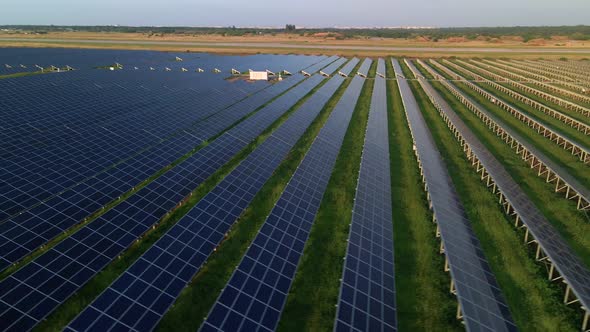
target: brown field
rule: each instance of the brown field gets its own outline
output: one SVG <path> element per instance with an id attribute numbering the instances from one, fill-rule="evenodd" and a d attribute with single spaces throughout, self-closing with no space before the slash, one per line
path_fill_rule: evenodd
<path id="1" fill-rule="evenodd" d="M 385 56 L 389 55 L 402 56 L 429 56 L 433 57 L 454 56 L 463 57 L 483 55 L 497 57 L 537 58 L 542 55 L 547 58 L 566 56 L 572 59 L 590 57 L 590 42 L 568 40 L 567 38 L 556 36 L 549 40 L 535 39 L 525 43 L 520 37 L 482 38 L 471 40 L 456 37 L 435 42 L 423 37 L 411 39 L 377 38 L 360 37 L 355 39 L 337 40 L 335 34 L 321 33 L 306 35 L 280 33 L 274 34 L 235 36 L 225 36 L 218 34 L 160 34 L 105 32 L 100 33 L 88 32 L 52 32 L 44 34 L 0 32 L 0 47 L 63 47 L 129 49 L 145 49 L 165 51 L 187 51 L 232 54 L 244 54 L 263 53 L 336 54 L 346 56 Z M 424 48 L 424 50 L 372 50 L 354 49 L 354 47 L 399 47 Z M 493 53 L 479 52 L 472 48 L 487 49 L 506 49 L 510 52 L 497 51 Z M 536 48 L 550 50 L 555 53 L 529 53 Z M 209 45 L 188 45 L 184 44 L 174 45 L 174 43 L 205 43 Z M 240 43 L 236 46 L 214 45 L 217 43 Z M 331 48 L 319 49 L 305 48 L 324 46 Z M 450 48 L 465 48 L 465 51 L 459 50 L 449 51 Z M 567 53 L 572 51 L 582 51 L 587 54 Z M 141 42 L 148 42 L 153 44 L 138 44 Z M 288 45 L 288 49 L 277 44 Z M 555 52 L 563 49 L 563 53 Z M 156 44 L 161 42 L 166 44 Z"/>

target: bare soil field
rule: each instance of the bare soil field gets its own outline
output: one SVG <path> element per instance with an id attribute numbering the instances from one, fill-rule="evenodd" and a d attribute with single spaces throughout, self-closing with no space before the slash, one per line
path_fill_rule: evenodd
<path id="1" fill-rule="evenodd" d="M 51 32 L 43 34 L 26 33 L 0 32 L 0 47 L 68 47 L 130 49 L 150 49 L 164 51 L 192 51 L 239 54 L 269 53 L 334 54 L 346 56 L 356 55 L 363 56 L 419 56 L 424 53 L 430 56 L 472 56 L 483 55 L 497 57 L 507 56 L 523 58 L 534 58 L 542 55 L 551 58 L 566 56 L 573 58 L 590 57 L 590 42 L 570 40 L 564 37 L 556 36 L 548 40 L 542 39 L 535 39 L 525 42 L 520 37 L 478 38 L 473 40 L 457 37 L 433 41 L 426 37 L 419 37 L 411 39 L 379 38 L 360 37 L 352 39 L 340 39 L 337 33 L 321 33 L 302 35 L 285 33 L 236 36 L 225 36 L 218 34 L 162 34 L 103 32 Z"/>

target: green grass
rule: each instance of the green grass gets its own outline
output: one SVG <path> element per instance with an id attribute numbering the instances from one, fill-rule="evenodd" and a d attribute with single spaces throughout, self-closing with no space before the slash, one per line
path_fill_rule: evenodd
<path id="1" fill-rule="evenodd" d="M 475 232 L 506 299 L 514 319 L 520 329 L 524 331 L 574 331 L 580 326 L 579 317 L 573 307 L 566 307 L 561 303 L 563 292 L 559 283 L 550 283 L 547 279 L 547 273 L 543 266 L 535 263 L 533 251 L 522 242 L 522 232 L 515 232 L 510 218 L 506 217 L 499 205 L 492 203 L 497 199 L 482 183 L 479 176 L 469 164 L 458 144 L 444 123 L 433 107 L 428 107 L 426 114 L 430 124 L 438 131 L 439 142 L 444 142 L 441 150 L 447 158 L 450 172 Z M 472 113 L 438 82 L 430 82 L 433 86 L 486 146 L 490 146 L 508 155 L 509 147 L 493 133 Z M 518 163 L 518 156 L 513 162 Z M 422 74 L 427 75 L 425 71 L 421 70 Z"/>
<path id="2" fill-rule="evenodd" d="M 193 279 L 189 287 L 184 289 L 172 308 L 165 315 L 157 328 L 158 331 L 194 331 L 200 326 L 220 293 L 256 235 L 306 153 L 350 81 L 348 79 L 336 92 L 277 169 L 255 197 L 250 205 L 240 217 L 240 221 L 234 225 L 228 237 L 213 255 L 209 258 L 208 262 Z"/>
<path id="3" fill-rule="evenodd" d="M 558 231 L 586 266 L 590 268 L 590 237 L 586 235 L 590 233 L 590 219 L 586 212 L 576 210 L 576 205 L 574 201 L 564 199 L 563 194 L 554 192 L 554 185 L 546 183 L 542 178 L 536 176 L 537 173 L 533 170 L 505 144 L 487 145 L 488 149 L 494 154 L 535 205 Z M 484 98 L 467 87 L 462 83 L 454 85 L 468 95 L 481 106 L 501 119 L 504 125 L 510 126 L 521 135 L 526 138 L 541 151 L 550 157 L 558 155 L 556 152 L 571 156 L 553 144 L 543 143 L 543 138 L 530 130 L 530 129 Z M 580 170 L 577 174 L 569 170 L 575 166 L 580 168 L 587 167 L 577 162 L 564 164 L 573 176 L 581 176 L 580 182 L 584 184 L 590 180 L 586 174 L 585 183 L 583 173 L 588 174 L 588 170 Z"/>
<path id="4" fill-rule="evenodd" d="M 189 198 L 184 200 L 183 205 L 173 211 L 161 220 L 156 228 L 147 232 L 140 241 L 135 243 L 116 260 L 112 262 L 104 269 L 94 277 L 76 293 L 68 299 L 35 328 L 36 331 L 56 331 L 60 330 L 75 317 L 81 310 L 87 306 L 122 273 L 163 235 L 169 229 L 189 211 L 194 205 L 212 189 L 228 174 L 275 129 L 288 117 L 299 104 L 299 102 L 282 116 L 251 143 L 194 190 Z M 206 145 L 205 143 L 184 156 L 172 165 L 176 165 Z M 141 185 L 144 186 L 170 168 L 171 166 L 153 176 Z M 226 131 L 232 128 L 240 122 L 255 113 L 255 111 L 226 129 Z M 272 100 L 255 110 L 257 111 L 273 101 Z M 69 232 L 68 236 L 80 228 L 78 227 Z M 315 90 L 314 89 L 305 98 L 309 97 Z M 128 193 L 124 198 L 129 196 L 133 193 Z M 217 134 L 212 140 L 222 134 Z M 107 211 L 106 209 L 101 214 Z"/>
<path id="5" fill-rule="evenodd" d="M 4 79 L 21 77 L 37 75 L 42 74 L 52 73 L 50 72 L 46 72 L 36 71 L 34 72 L 22 72 L 11 74 L 4 75 L 0 75 L 0 79 Z"/>
<path id="6" fill-rule="evenodd" d="M 464 329 L 455 317 L 457 303 L 455 297 L 449 293 L 450 277 L 443 269 L 444 261 L 439 252 L 439 240 L 435 237 L 436 225 L 431 222 L 432 216 L 428 208 L 428 204 L 413 150 L 413 144 L 396 80 L 387 80 L 388 96 L 388 115 L 391 169 L 395 267 L 396 299 L 398 319 L 398 327 L 400 331 L 460 331 Z M 387 77 L 395 77 L 390 61 L 386 61 Z"/>
<path id="7" fill-rule="evenodd" d="M 308 239 L 278 327 L 278 331 L 331 331 L 333 327 L 342 274 L 343 261 L 346 251 L 349 227 L 352 216 L 352 212 L 360 163 L 374 80 L 365 81 L 341 147 L 339 154 Z M 376 61 L 374 61 L 369 72 L 369 77 L 373 77 L 376 70 Z"/>

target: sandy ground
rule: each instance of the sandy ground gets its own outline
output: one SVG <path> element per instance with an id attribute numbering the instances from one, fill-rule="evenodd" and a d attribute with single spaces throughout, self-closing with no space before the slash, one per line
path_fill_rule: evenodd
<path id="1" fill-rule="evenodd" d="M 12 34 L 0 32 L 0 37 L 7 38 L 60 39 L 113 40 L 137 40 L 191 42 L 225 42 L 230 43 L 234 42 L 245 43 L 279 43 L 302 44 L 342 45 L 385 46 L 430 47 L 438 47 L 442 48 L 449 47 L 498 47 L 523 48 L 532 47 L 555 48 L 590 48 L 590 41 L 573 41 L 557 35 L 550 40 L 535 39 L 525 43 L 519 37 L 506 37 L 489 40 L 468 40 L 464 38 L 451 38 L 434 42 L 423 38 L 409 39 L 377 38 L 363 38 L 339 40 L 323 33 L 310 36 L 301 36 L 297 34 L 289 34 L 281 33 L 274 35 L 223 36 L 218 34 L 206 35 L 178 35 L 174 34 L 152 35 L 141 33 L 112 33 L 106 32 L 102 33 L 80 32 L 53 32 L 45 34 Z"/>
<path id="2" fill-rule="evenodd" d="M 470 56 L 483 55 L 497 57 L 505 56 L 534 58 L 541 55 L 550 58 L 565 56 L 576 58 L 590 57 L 590 42 L 574 41 L 561 37 L 555 37 L 550 40 L 534 40 L 524 43 L 521 38 L 507 37 L 491 40 L 467 40 L 463 38 L 454 38 L 434 42 L 421 38 L 412 39 L 372 38 L 363 38 L 340 40 L 325 34 L 319 34 L 312 36 L 303 36 L 291 34 L 232 36 L 212 35 L 151 35 L 140 33 L 120 33 L 58 32 L 43 34 L 15 34 L 0 32 L 0 46 L 105 48 L 124 49 L 149 49 L 165 51 L 194 51 L 239 54 L 267 53 L 337 54 L 347 56 L 383 56 L 387 55 L 408 56 Z"/>

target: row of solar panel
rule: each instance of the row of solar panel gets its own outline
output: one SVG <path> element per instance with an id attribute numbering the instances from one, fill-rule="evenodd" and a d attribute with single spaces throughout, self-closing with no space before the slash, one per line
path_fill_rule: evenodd
<path id="1" fill-rule="evenodd" d="M 18 272 L 2 282 L 3 286 L 11 285 L 15 282 L 19 284 L 13 292 L 0 299 L 11 307 L 3 315 L 21 315 L 20 320 L 12 320 L 14 326 L 31 326 L 57 306 L 61 301 L 56 301 L 51 298 L 65 298 L 88 280 L 99 270 L 143 233 L 201 182 L 226 162 L 242 148 L 315 86 L 320 82 L 320 78 L 314 77 L 299 85 L 214 141 L 185 161 L 154 181 L 127 200 L 114 208 L 28 265 L 20 271 L 30 270 L 25 274 Z M 40 286 L 28 282 L 32 270 L 36 270 L 35 275 L 50 273 L 65 286 L 58 290 L 59 294 L 47 292 L 39 293 L 33 289 Z M 36 303 L 42 302 L 39 297 L 45 298 L 44 304 L 31 308 L 24 305 L 31 297 L 35 297 Z M 68 275 L 70 266 L 86 266 L 74 276 Z M 51 264 L 59 260 L 62 267 L 65 262 L 69 266 L 56 271 Z M 26 300 L 14 302 L 14 293 Z M 88 261 L 91 255 L 97 258 Z M 63 277 L 60 273 L 67 273 Z"/>
<path id="2" fill-rule="evenodd" d="M 519 219 L 527 228 L 530 233 L 563 279 L 571 289 L 584 308 L 590 308 L 590 271 L 558 232 L 544 216 L 518 184 L 514 181 L 509 173 L 452 109 L 448 104 L 432 87 L 428 82 L 423 81 L 425 88 L 436 101 L 440 108 L 450 120 L 490 175 L 500 191 L 517 214 Z"/>
<path id="3" fill-rule="evenodd" d="M 36 91 L 39 85 L 33 83 L 44 79 L 53 85 L 58 77 L 70 84 L 74 84 L 84 78 L 83 84 L 79 84 L 74 88 L 83 89 L 89 91 L 95 90 L 100 86 L 104 88 L 111 86 L 116 86 L 123 90 L 127 87 L 132 87 L 136 84 L 146 87 L 153 86 L 162 91 L 157 91 L 158 95 L 168 92 L 168 88 L 184 88 L 182 89 L 210 87 L 213 82 L 218 87 L 226 85 L 222 76 L 214 76 L 214 78 L 192 77 L 177 75 L 172 78 L 166 75 L 150 75 L 139 72 L 112 72 L 100 70 L 82 72 L 78 71 L 55 75 L 42 75 L 14 80 L 4 80 L 0 83 L 1 103 L 10 103 L 14 99 L 39 105 L 39 99 L 52 98 L 65 98 L 72 93 L 77 93 L 76 89 L 68 90 L 68 94 L 62 94 L 47 93 L 46 97 L 39 94 L 44 90 Z M 321 57 L 299 57 L 300 62 L 289 65 L 291 70 L 296 70 L 308 67 L 325 58 Z M 21 114 L 19 118 L 15 119 L 11 116 L 4 117 L 5 113 L 11 111 L 17 113 L 16 109 L 8 108 L 1 113 L 3 124 L 10 123 L 5 121 L 15 121 L 15 124 L 21 124 L 26 115 Z M 242 81 L 233 82 L 231 86 L 240 85 L 245 88 L 253 85 Z M 40 112 L 46 107 L 52 107 L 48 99 L 40 108 Z M 31 119 L 44 124 L 39 118 L 39 113 L 36 117 Z M 51 88 L 47 85 L 40 86 L 44 89 Z M 42 120 L 51 120 L 52 118 L 43 118 Z M 115 85 L 118 81 L 123 84 Z M 18 85 L 12 89 L 8 87 Z M 24 107 L 31 107 L 25 103 Z M 166 89 L 161 89 L 163 84 Z M 126 91 L 131 94 L 134 91 Z M 102 101 L 108 103 L 108 99 Z M 109 95 L 112 99 L 114 96 Z M 102 116 L 101 112 L 97 113 Z"/>
<path id="4" fill-rule="evenodd" d="M 397 329 L 396 316 L 394 272 L 393 236 L 390 171 L 386 84 L 384 78 L 377 76 L 374 83 L 358 181 L 356 191 L 347 249 L 346 253 L 335 325 L 335 331 L 393 331 Z M 379 66 L 385 63 L 379 59 Z"/>
<path id="5" fill-rule="evenodd" d="M 116 164 L 156 146 L 171 135 L 190 128 L 190 124 L 197 123 L 223 109 L 237 100 L 232 97 L 224 99 L 224 93 L 217 92 L 211 102 L 197 103 L 188 107 L 178 107 L 173 104 L 168 104 L 163 108 L 161 103 L 152 103 L 152 107 L 144 105 L 132 109 L 149 109 L 150 114 L 143 111 L 136 114 L 129 112 L 123 118 L 119 117 L 112 120 L 111 124 L 100 123 L 76 128 L 65 126 L 49 132 L 40 132 L 39 136 L 47 135 L 43 142 L 35 138 L 26 141 L 16 136 L 4 155 L 8 155 L 3 161 L 3 181 L 6 185 L 0 188 L 0 196 L 4 196 L 1 213 L 7 216 L 16 214 L 78 183 L 82 182 Z M 51 136 L 63 137 L 53 142 Z M 236 93 L 237 98 L 245 97 L 242 93 Z M 93 107 L 88 111 L 95 112 L 98 107 Z M 121 103 L 120 107 L 126 108 L 126 103 Z"/>
<path id="6" fill-rule="evenodd" d="M 151 67 L 157 70 L 163 70 L 167 67 L 172 68 L 188 67 L 201 68 L 210 71 L 215 68 L 236 68 L 244 71 L 250 68 L 265 70 L 269 69 L 275 72 L 286 70 L 294 72 L 300 69 L 297 64 L 294 68 L 293 63 L 305 62 L 307 58 L 321 58 L 317 56 L 291 55 L 279 55 L 261 54 L 245 56 L 230 56 L 212 55 L 204 53 L 171 53 L 147 51 L 99 50 L 68 49 L 64 52 L 56 49 L 5 48 L 0 56 L 0 75 L 12 74 L 16 72 L 24 72 L 41 70 L 34 65 L 47 68 L 53 65 L 62 68 L 69 65 L 77 70 L 90 70 L 98 66 L 109 66 L 118 63 L 122 65 L 123 69 L 133 69 L 137 67 L 141 69 L 147 69 Z"/>
<path id="7" fill-rule="evenodd" d="M 134 285 L 148 283 L 154 287 L 151 297 L 164 296 L 174 301 L 181 291 L 170 292 L 154 284 L 154 275 L 167 276 L 174 275 L 177 268 L 188 273 L 189 279 L 183 281 L 185 285 L 197 272 L 229 230 L 239 214 L 245 209 L 270 176 L 332 95 L 338 85 L 331 81 L 324 85 L 308 100 L 280 127 L 205 197 L 166 234 L 135 263 L 68 327 L 74 330 L 85 330 L 99 326 L 106 329 L 122 325 L 129 329 L 146 330 L 152 329 L 171 304 L 160 308 L 142 302 L 141 295 L 132 292 Z M 99 307 L 101 303 L 106 302 L 110 298 L 109 303 L 127 302 L 143 307 L 139 314 L 128 314 Z M 191 259 L 180 259 L 176 265 L 172 263 L 164 266 L 157 263 L 164 258 L 177 256 L 180 251 Z M 147 272 L 151 269 L 155 271 L 152 276 Z"/>
<path id="8" fill-rule="evenodd" d="M 361 65 L 358 71 L 358 75 L 359 74 L 362 76 L 367 77 L 369 72 L 370 67 L 372 63 L 372 60 L 368 58 L 366 58 Z"/>
<path id="9" fill-rule="evenodd" d="M 239 215 L 266 181 L 344 79 L 336 75 L 262 144 L 115 282 L 69 326 L 69 330 L 114 329 L 151 330 L 221 240 Z M 224 164 L 318 83 L 322 78 L 313 76 L 208 145 L 198 167 L 202 178 L 182 189 L 179 178 L 190 172 L 186 169 L 170 177 L 183 163 L 157 179 L 159 190 L 139 192 L 104 215 L 101 223 L 93 222 L 10 277 L 0 283 L 0 294 L 0 319 L 13 323 L 9 329 L 28 329 L 64 300 L 158 220 L 149 221 L 153 216 L 164 213 L 183 198 L 177 192 L 189 192 L 217 168 Z M 319 134 L 207 318 L 201 330 L 275 330 L 301 255 L 351 117 L 364 82 L 363 78 L 355 77 Z M 376 77 L 345 266 L 336 326 L 337 330 L 395 329 L 395 310 L 390 196 L 388 166 L 387 127 L 385 80 Z M 486 273 L 485 278 L 474 282 L 465 273 L 479 273 L 477 269 L 457 269 L 470 254 L 477 241 L 464 222 L 448 222 L 448 231 L 443 231 L 440 216 L 447 212 L 432 200 L 454 280 L 458 281 L 457 291 L 468 326 L 489 326 L 490 322 L 500 329 L 510 328 L 509 311 L 502 312 L 504 320 L 489 314 L 494 306 L 483 310 L 469 301 L 462 288 L 480 292 L 482 280 L 494 285 L 493 275 Z M 411 102 L 409 86 L 403 81 L 400 86 L 409 122 L 420 156 L 425 151 L 435 159 L 422 158 L 422 162 L 436 163 L 437 152 L 423 120 Z M 449 208 L 460 207 L 447 216 L 464 216 L 450 181 L 429 181 L 430 196 L 456 197 Z M 449 178 L 444 171 L 424 170 L 425 177 L 439 176 Z M 486 272 L 487 265 L 480 249 L 474 254 Z M 492 289 L 496 302 L 502 304 L 503 299 L 497 287 Z M 359 60 L 354 59 L 340 71 L 350 72 Z M 415 131 L 423 132 L 417 141 Z M 399 74 L 399 64 L 393 64 Z M 128 222 L 139 216 L 135 223 Z M 295 99 L 286 101 L 288 95 Z"/>
<path id="10" fill-rule="evenodd" d="M 75 93 L 79 90 L 88 91 L 96 91 L 100 88 L 116 87 L 121 90 L 129 90 L 136 87 L 154 87 L 160 90 L 155 92 L 157 97 L 170 91 L 187 90 L 194 88 L 201 90 L 212 85 L 218 88 L 229 85 L 219 76 L 215 79 L 191 78 L 180 75 L 172 79 L 165 75 L 148 75 L 136 72 L 111 72 L 99 70 L 90 72 L 74 72 L 57 75 L 42 75 L 24 78 L 0 81 L 1 104 L 8 106 L 0 112 L 3 128 L 13 121 L 15 126 L 22 125 L 22 119 L 26 118 L 27 114 L 22 115 L 22 110 L 13 109 L 19 104 L 14 105 L 6 104 L 15 101 L 24 103 L 25 110 L 32 105 L 39 105 L 40 99 L 51 98 L 63 98 L 67 99 L 70 94 Z M 37 113 L 29 120 L 41 123 L 41 127 L 46 126 L 46 121 L 62 122 L 55 121 L 51 115 L 43 117 L 40 113 L 47 107 L 55 107 L 47 102 L 43 102 Z M 68 94 L 52 92 L 47 92 L 43 95 L 44 90 L 52 87 L 57 81 L 74 85 Z M 308 62 L 301 62 L 297 68 L 305 68 L 312 64 L 317 64 L 317 61 L 311 62 L 314 58 L 303 58 Z M 238 81 L 229 86 L 241 85 L 242 89 L 248 88 L 254 84 Z M 141 93 L 144 88 L 139 91 L 126 91 L 127 94 Z M 14 119 L 14 112 L 19 112 L 20 116 Z M 102 112 L 97 112 L 97 116 L 103 116 Z M 102 102 L 109 102 L 103 98 Z M 132 100 L 136 102 L 141 100 Z"/>
<path id="11" fill-rule="evenodd" d="M 360 76 L 355 76 L 336 106 L 294 174 L 237 268 L 219 297 L 201 328 L 202 331 L 224 330 L 228 331 L 247 330 L 273 331 L 277 325 L 306 242 L 341 146 L 346 131 L 364 82 Z"/>
<path id="12" fill-rule="evenodd" d="M 21 119 L 25 120 L 28 113 L 39 118 L 50 117 L 52 113 L 57 120 L 55 127 L 47 120 L 39 123 L 25 121 L 20 127 L 18 131 L 8 123 L 4 123 L 5 135 L 11 135 L 2 144 L 6 159 L 16 163 L 40 156 L 63 158 L 67 160 L 68 156 L 62 157 L 63 153 L 69 153 L 70 144 L 73 151 L 83 150 L 89 144 L 89 150 L 96 146 L 111 146 L 118 140 L 125 141 L 122 149 L 128 144 L 133 146 L 135 134 L 147 141 L 146 145 L 169 135 L 172 129 L 178 130 L 183 121 L 189 124 L 212 113 L 206 107 L 213 108 L 213 112 L 227 104 L 223 100 L 221 92 L 212 91 L 216 96 L 210 100 L 204 100 L 202 105 L 195 101 L 190 105 L 179 104 L 170 100 L 157 101 L 150 98 L 147 99 L 148 104 L 136 101 L 146 97 L 144 93 L 137 96 L 118 89 L 118 98 L 111 102 L 106 101 L 101 106 L 101 95 L 89 99 L 88 95 L 74 96 L 66 102 L 48 96 L 57 95 L 61 88 L 56 88 L 36 103 L 51 102 L 46 108 L 47 117 L 25 105 L 16 105 L 15 108 L 23 112 Z M 230 101 L 245 97 L 245 93 L 237 89 L 235 97 L 228 97 Z M 76 118 L 78 123 L 64 123 L 63 115 Z M 102 117 L 107 117 L 107 121 L 101 121 L 94 113 Z M 90 107 L 83 107 L 83 101 L 90 102 Z M 166 111 L 169 117 L 162 117 L 162 111 Z M 115 117 L 109 118 L 108 112 L 114 113 Z M 188 100 L 191 96 L 187 93 L 183 99 Z M 206 105 L 214 101 L 219 105 Z M 193 115 L 188 111 L 196 109 Z M 257 90 L 265 86 L 258 86 Z M 80 153 L 89 153 L 87 150 Z M 162 126 L 158 127 L 160 121 Z"/>
<path id="13" fill-rule="evenodd" d="M 162 142 L 153 149 L 141 153 L 96 176 L 77 184 L 68 190 L 1 224 L 2 238 L 5 242 L 1 245 L 2 268 L 14 262 L 73 225 L 87 217 L 110 201 L 115 199 L 123 193 L 136 186 L 160 169 L 169 164 L 208 138 L 212 137 L 225 128 L 262 105 L 279 93 L 303 77 L 299 77 L 284 85 L 276 85 L 269 94 L 258 95 L 234 106 L 223 112 L 217 114 L 195 127 L 196 133 L 184 132 L 170 140 Z"/>
<path id="14" fill-rule="evenodd" d="M 479 242 L 464 211 L 463 207 L 425 121 L 421 114 L 417 103 L 406 80 L 398 78 L 398 84 L 415 147 L 416 155 L 420 163 L 426 189 L 429 194 L 431 208 L 439 230 L 446 261 L 450 270 L 454 288 L 466 327 L 471 330 L 515 331 L 516 327 L 494 276 L 484 255 Z M 392 63 L 396 74 L 401 75 L 402 71 L 398 61 L 392 58 Z M 415 71 L 411 63 L 407 63 L 408 67 Z"/>
<path id="15" fill-rule="evenodd" d="M 384 60 L 380 58 L 378 61 L 376 73 L 377 73 L 377 76 L 382 76 L 380 77 L 386 78 L 386 69 L 385 62 Z"/>
<path id="16" fill-rule="evenodd" d="M 6 241 L 2 248 L 3 268 L 13 262 L 104 205 L 107 202 L 116 198 L 127 189 L 134 187 L 156 171 L 192 149 L 197 144 L 213 136 L 228 125 L 248 114 L 303 78 L 299 76 L 278 85 L 275 85 L 267 90 L 231 107 L 225 111 L 216 114 L 188 131 L 183 132 L 172 140 L 160 143 L 158 147 L 152 151 L 145 151 L 141 154 L 129 159 L 104 173 L 85 182 L 77 185 L 59 196 L 49 200 L 38 206 L 1 225 Z M 59 225 L 54 224 L 54 220 L 61 220 Z M 48 222 L 54 227 L 45 228 Z M 118 183 L 120 188 L 113 187 Z M 39 220 L 45 221 L 39 224 Z"/>

